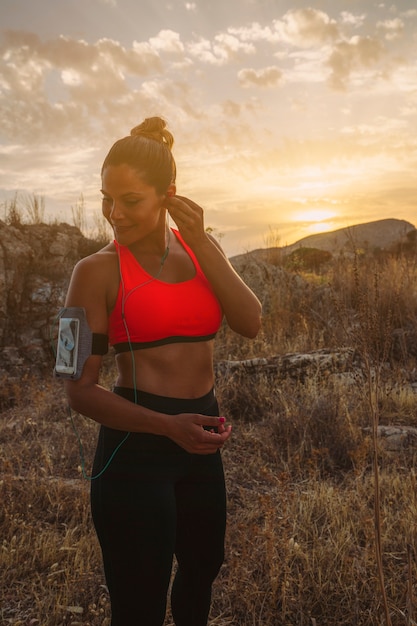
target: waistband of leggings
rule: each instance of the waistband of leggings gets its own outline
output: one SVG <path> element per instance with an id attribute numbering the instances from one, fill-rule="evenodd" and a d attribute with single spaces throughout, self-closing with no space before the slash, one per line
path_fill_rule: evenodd
<path id="1" fill-rule="evenodd" d="M 214 388 L 203 396 L 196 398 L 176 398 L 159 395 L 127 387 L 114 386 L 113 392 L 135 403 L 155 411 L 168 414 L 189 413 L 203 413 L 217 403 L 215 392 Z"/>

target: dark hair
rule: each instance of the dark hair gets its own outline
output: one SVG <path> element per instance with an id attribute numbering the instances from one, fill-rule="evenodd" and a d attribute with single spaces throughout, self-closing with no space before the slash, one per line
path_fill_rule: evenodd
<path id="1" fill-rule="evenodd" d="M 133 168 L 147 184 L 155 188 L 158 194 L 164 194 L 171 183 L 175 183 L 176 173 L 176 165 L 171 151 L 174 141 L 173 135 L 167 130 L 165 120 L 159 117 L 146 118 L 142 123 L 131 130 L 130 135 L 116 141 L 111 148 L 104 161 L 101 172 L 107 167 L 125 164 Z"/>

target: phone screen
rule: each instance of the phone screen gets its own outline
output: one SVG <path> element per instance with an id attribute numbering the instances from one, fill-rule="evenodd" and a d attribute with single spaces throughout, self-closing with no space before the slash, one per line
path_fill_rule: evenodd
<path id="1" fill-rule="evenodd" d="M 79 319 L 75 318 L 69 318 L 61 317 L 59 320 L 58 339 L 55 369 L 57 373 L 68 374 L 75 374 L 77 366 L 79 335 Z"/>

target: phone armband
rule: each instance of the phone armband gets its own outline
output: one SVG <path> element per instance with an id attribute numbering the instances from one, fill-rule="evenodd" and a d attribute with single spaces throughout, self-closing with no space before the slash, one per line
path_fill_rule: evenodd
<path id="1" fill-rule="evenodd" d="M 104 334 L 93 333 L 90 328 L 87 321 L 85 309 L 82 307 L 65 307 L 60 310 L 58 317 L 59 323 L 55 366 L 54 370 L 55 376 L 75 380 L 79 379 L 82 373 L 85 362 L 90 355 L 103 355 L 107 353 L 108 349 L 108 336 Z"/>

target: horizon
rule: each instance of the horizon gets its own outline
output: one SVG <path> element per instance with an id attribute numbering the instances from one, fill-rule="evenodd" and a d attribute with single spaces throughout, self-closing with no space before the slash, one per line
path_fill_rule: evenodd
<path id="1" fill-rule="evenodd" d="M 71 222 L 71 210 L 83 195 L 88 223 L 92 226 L 100 213 L 100 165 L 111 144 L 147 116 L 164 116 L 175 139 L 174 150 L 178 172 L 178 193 L 191 198 L 205 209 L 205 224 L 218 236 L 228 256 L 265 246 L 272 236 L 287 246 L 307 236 L 391 217 L 413 222 L 416 214 L 416 191 L 417 71 L 417 9 L 411 0 L 399 0 L 390 6 L 370 0 L 351 0 L 342 6 L 329 0 L 275 0 L 194 1 L 168 0 L 159 3 L 144 0 L 139 7 L 134 0 L 74 0 L 57 8 L 55 0 L 42 0 L 28 5 L 27 0 L 4 0 L 0 7 L 0 112 L 3 122 L 0 131 L 0 205 L 10 201 L 16 192 L 45 196 L 45 216 Z"/>
<path id="2" fill-rule="evenodd" d="M 408 225 L 417 230 L 417 226 L 412 222 L 400 217 L 395 218 L 391 217 L 388 217 L 364 222 L 358 222 L 330 230 L 325 230 L 307 235 L 288 243 L 282 244 L 277 243 L 270 232 L 269 240 L 264 240 L 265 245 L 248 249 L 238 251 L 231 254 L 227 253 L 223 245 L 223 248 L 229 258 L 259 251 L 271 249 L 281 249 L 290 248 L 305 241 L 323 236 L 330 235 L 343 231 L 377 223 L 390 221 L 395 222 L 403 222 Z M 63 219 L 60 223 L 78 228 L 84 237 L 93 239 L 101 234 L 95 229 L 88 230 L 77 225 L 74 219 L 72 221 Z M 34 225 L 38 223 L 44 224 L 48 226 L 54 226 L 57 218 L 50 215 L 50 220 L 46 215 L 39 223 L 19 212 L 23 225 Z M 106 231 L 109 235 L 109 242 L 112 238 L 110 226 L 106 223 Z M 170 226 L 174 228 L 178 228 L 171 218 L 170 221 Z M 0 216 L 0 221 L 7 225 L 6 219 Z M 222 243 L 222 237 L 221 235 L 218 242 Z M 212 233 L 215 238 L 217 233 Z M 82 215 L 80 220 L 83 221 Z"/>

